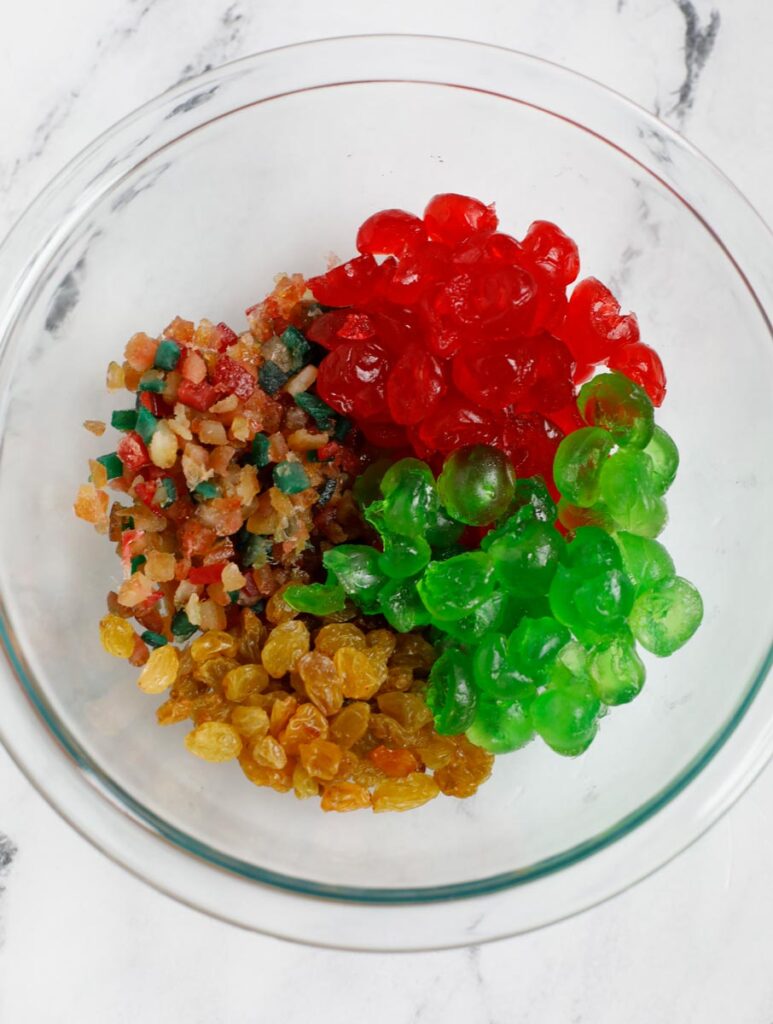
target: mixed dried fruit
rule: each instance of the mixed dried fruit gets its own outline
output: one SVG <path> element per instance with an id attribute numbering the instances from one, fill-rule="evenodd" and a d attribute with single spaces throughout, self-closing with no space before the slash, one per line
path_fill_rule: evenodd
<path id="1" fill-rule="evenodd" d="M 494 755 L 518 749 L 537 735 L 561 755 L 576 755 L 589 746 L 605 708 L 633 700 L 645 681 L 636 641 L 656 655 L 669 655 L 690 638 L 702 619 L 701 598 L 655 538 L 667 522 L 664 494 L 675 478 L 679 455 L 673 441 L 653 420 L 667 387 L 658 354 L 640 341 L 638 325 L 599 281 L 588 277 L 566 293 L 579 272 L 578 248 L 556 225 L 535 221 L 520 242 L 499 231 L 495 210 L 469 197 L 449 194 L 433 197 L 421 218 L 399 210 L 381 211 L 364 222 L 356 238 L 360 255 L 314 279 L 281 276 L 268 299 L 247 311 L 249 329 L 238 335 L 226 325 L 174 319 L 157 338 L 138 333 L 128 341 L 123 362 L 109 364 L 108 388 L 132 392 L 135 402 L 110 417 L 120 436 L 115 451 L 91 461 L 91 478 L 78 494 L 75 512 L 115 542 L 125 576 L 99 626 L 103 648 L 141 668 L 138 684 L 146 693 L 166 695 L 157 713 L 160 724 L 194 723 L 184 742 L 191 753 L 208 761 L 237 760 L 250 782 L 319 798 L 323 810 L 408 810 L 442 794 L 467 798 L 489 776 Z M 107 425 L 87 420 L 85 427 L 100 438 Z"/>

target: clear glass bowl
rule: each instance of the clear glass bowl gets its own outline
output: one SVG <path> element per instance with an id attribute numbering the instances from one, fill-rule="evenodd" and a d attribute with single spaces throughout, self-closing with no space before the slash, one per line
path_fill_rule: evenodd
<path id="1" fill-rule="evenodd" d="M 773 550 L 768 516 L 773 500 L 773 349 L 770 330 L 772 245 L 768 231 L 732 185 L 682 138 L 623 98 L 557 66 L 494 47 L 436 38 L 366 37 L 322 41 L 251 56 L 166 93 L 111 129 L 57 176 L 15 227 L 0 253 L 0 416 L 0 577 L 3 641 L 12 669 L 0 688 L 0 730 L 9 750 L 34 784 L 71 823 L 110 856 L 156 887 L 216 916 L 278 936 L 350 948 L 412 949 L 474 943 L 543 925 L 607 898 L 665 862 L 715 820 L 763 765 L 773 745 L 773 696 L 762 685 L 771 660 Z M 267 292 L 277 271 L 317 272 L 330 253 L 351 254 L 356 226 L 372 211 L 389 205 L 419 210 L 431 194 L 451 189 L 496 201 L 504 227 L 519 236 L 534 217 L 555 220 L 579 242 L 584 272 L 609 282 L 663 357 L 671 383 L 661 422 L 678 440 L 683 458 L 665 538 L 681 572 L 701 587 L 706 621 L 690 645 L 670 660 L 649 659 L 647 688 L 635 703 L 611 713 L 589 753 L 577 760 L 560 759 L 539 743 L 497 761 L 493 779 L 469 802 L 442 798 L 410 815 L 323 815 L 316 805 L 248 786 L 237 766 L 201 764 L 183 749 L 184 726 L 157 728 L 153 700 L 136 690 L 130 670 L 102 653 L 95 628 L 117 569 L 111 547 L 73 516 L 70 508 L 88 458 L 106 447 L 81 428 L 83 418 L 108 418 L 112 402 L 103 385 L 105 366 L 135 330 L 160 331 L 175 313 L 241 324 L 243 309 Z"/>

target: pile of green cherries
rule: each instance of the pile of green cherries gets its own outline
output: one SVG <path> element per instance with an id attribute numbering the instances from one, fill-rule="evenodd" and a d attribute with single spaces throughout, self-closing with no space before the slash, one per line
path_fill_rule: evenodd
<path id="1" fill-rule="evenodd" d="M 289 588 L 284 597 L 296 609 L 324 616 L 341 608 L 349 597 L 364 614 L 381 614 L 401 633 L 424 627 L 440 654 L 430 674 L 427 699 L 440 734 L 465 734 L 472 742 L 495 754 L 520 749 L 537 734 L 557 753 L 573 757 L 588 748 L 608 707 L 632 701 L 642 689 L 646 674 L 636 643 L 656 656 L 668 656 L 685 644 L 700 625 L 704 609 L 696 587 L 676 574 L 671 556 L 656 539 L 668 519 L 664 495 L 676 476 L 679 452 L 667 433 L 655 425 L 652 403 L 641 388 L 617 372 L 595 376 L 579 391 L 578 406 L 586 426 L 564 437 L 554 459 L 554 480 L 561 497 L 556 505 L 541 477 L 518 479 L 506 455 L 484 444 L 461 448 L 448 455 L 437 480 L 428 464 L 413 458 L 371 466 L 357 482 L 355 493 L 365 517 L 378 534 L 381 546 L 341 544 L 323 554 L 328 582 Z"/>

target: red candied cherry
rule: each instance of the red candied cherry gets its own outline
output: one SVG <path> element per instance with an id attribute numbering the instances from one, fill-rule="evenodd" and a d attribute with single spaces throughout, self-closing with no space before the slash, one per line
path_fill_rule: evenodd
<path id="1" fill-rule="evenodd" d="M 362 433 L 368 442 L 378 448 L 389 450 L 403 449 L 410 450 L 409 441 L 404 427 L 390 421 L 382 421 L 364 420 L 359 425 Z"/>
<path id="2" fill-rule="evenodd" d="M 378 284 L 378 266 L 372 255 L 362 255 L 333 268 L 323 275 L 310 278 L 307 283 L 315 298 L 324 305 L 335 306 L 343 306 L 360 305 L 371 298 Z"/>
<path id="3" fill-rule="evenodd" d="M 499 221 L 493 204 L 487 206 L 478 200 L 471 197 L 453 193 L 437 194 L 430 200 L 424 212 L 424 222 L 431 238 L 455 246 L 465 241 L 475 234 L 495 231 Z"/>
<path id="4" fill-rule="evenodd" d="M 562 432 L 565 435 L 587 426 L 585 422 L 582 418 L 577 407 L 576 400 L 573 398 L 569 403 L 560 409 L 551 410 L 550 415 L 551 422 L 557 426 Z"/>
<path id="5" fill-rule="evenodd" d="M 533 278 L 536 286 L 536 297 L 531 325 L 523 332 L 529 335 L 535 335 L 545 331 L 556 335 L 560 335 L 568 309 L 565 287 L 545 265 L 535 262 L 524 253 L 524 262 Z"/>
<path id="6" fill-rule="evenodd" d="M 402 257 L 409 253 L 413 253 L 420 249 L 426 241 L 426 230 L 422 221 L 414 215 L 399 209 L 388 209 L 377 212 L 364 221 L 357 234 L 356 245 L 359 252 L 364 254 Z"/>
<path id="7" fill-rule="evenodd" d="M 307 338 L 327 349 L 331 350 L 339 346 L 344 340 L 338 333 L 339 329 L 346 323 L 352 311 L 346 309 L 335 309 L 321 315 L 313 320 L 306 332 Z M 371 335 L 376 332 L 372 330 Z"/>
<path id="8" fill-rule="evenodd" d="M 344 342 L 327 355 L 320 364 L 316 384 L 319 395 L 336 410 L 345 415 L 353 415 L 357 420 L 384 417 L 388 415 L 385 391 L 390 368 L 390 361 L 387 351 L 374 341 Z"/>
<path id="9" fill-rule="evenodd" d="M 644 343 L 638 342 L 615 349 L 609 359 L 608 364 L 611 369 L 621 372 L 645 390 L 654 405 L 659 407 L 665 398 L 667 385 L 663 365 L 657 353 Z"/>
<path id="10" fill-rule="evenodd" d="M 578 363 L 592 363 L 606 360 L 616 347 L 635 343 L 639 341 L 638 323 L 634 314 L 621 315 L 619 302 L 601 281 L 591 277 L 580 281 L 575 287 L 571 296 L 562 335 Z"/>
<path id="11" fill-rule="evenodd" d="M 522 266 L 524 254 L 521 244 L 514 237 L 501 233 L 495 233 L 488 236 L 483 243 L 482 252 L 484 258 L 496 262 Z"/>
<path id="12" fill-rule="evenodd" d="M 408 425 L 420 422 L 435 406 L 447 389 L 447 385 L 441 364 L 438 359 L 415 342 L 405 349 L 392 370 L 388 380 L 386 392 L 389 409 L 396 423 Z"/>
<path id="13" fill-rule="evenodd" d="M 419 441 L 430 451 L 450 452 L 457 448 L 473 444 L 496 444 L 501 441 L 503 430 L 503 421 L 491 412 L 482 408 L 464 396 L 456 394 L 446 397 L 421 423 L 418 430 Z"/>
<path id="14" fill-rule="evenodd" d="M 518 477 L 541 475 L 547 482 L 552 483 L 552 468 L 555 452 L 564 435 L 558 426 L 537 412 L 530 412 L 509 417 L 504 429 L 502 447 L 511 460 Z"/>
<path id="15" fill-rule="evenodd" d="M 574 398 L 573 375 L 575 364 L 570 351 L 564 343 L 547 332 L 532 338 L 534 366 L 533 379 L 527 393 L 516 403 L 519 411 L 539 411 L 547 414 L 566 405 Z"/>
<path id="16" fill-rule="evenodd" d="M 580 263 L 578 250 L 574 241 L 552 222 L 539 220 L 531 224 L 522 242 L 523 249 L 539 264 L 544 266 L 565 286 L 574 281 L 578 275 Z"/>
<path id="17" fill-rule="evenodd" d="M 466 397 L 486 409 L 501 413 L 505 407 L 518 402 L 529 390 L 535 380 L 536 353 L 531 339 L 513 339 L 494 343 L 480 342 L 466 346 L 453 359 L 453 381 L 458 390 Z"/>
<path id="18" fill-rule="evenodd" d="M 518 267 L 501 265 L 473 267 L 455 275 L 439 286 L 432 300 L 432 308 L 437 315 L 463 327 L 490 328 L 500 333 L 519 335 L 532 322 L 536 295 L 534 280 L 528 272 Z"/>

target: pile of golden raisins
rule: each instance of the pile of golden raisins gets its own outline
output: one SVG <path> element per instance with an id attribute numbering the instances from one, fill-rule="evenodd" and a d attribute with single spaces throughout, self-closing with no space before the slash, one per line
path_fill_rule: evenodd
<path id="1" fill-rule="evenodd" d="M 209 762 L 237 760 L 250 782 L 303 798 L 319 796 L 322 810 L 339 812 L 371 807 L 376 812 L 410 810 L 442 794 L 463 798 L 472 795 L 490 774 L 494 758 L 461 736 L 439 736 L 423 695 L 427 676 L 437 652 L 419 633 L 397 634 L 382 628 L 362 628 L 351 622 L 321 622 L 306 615 L 267 625 L 249 609 L 243 609 L 238 630 L 205 632 L 181 650 L 169 645 L 153 650 L 138 680 L 141 689 L 151 694 L 170 693 L 157 712 L 159 724 L 170 725 L 190 719 L 195 725 L 184 741 L 190 752 Z"/>

